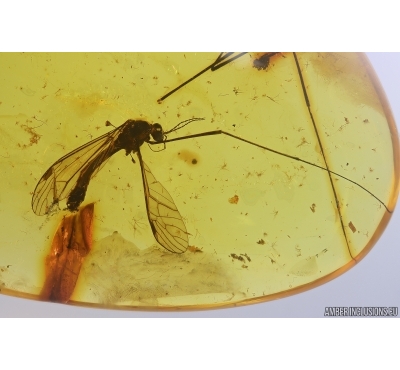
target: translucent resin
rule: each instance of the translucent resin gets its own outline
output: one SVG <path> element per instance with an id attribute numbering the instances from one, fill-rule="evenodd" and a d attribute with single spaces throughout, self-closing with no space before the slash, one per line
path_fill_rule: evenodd
<path id="1" fill-rule="evenodd" d="M 284 297 L 326 282 L 351 268 L 369 251 L 382 233 L 394 209 L 399 189 L 399 147 L 397 131 L 383 91 L 364 55 L 348 53 L 166 53 L 110 54 L 48 53 L 0 54 L 0 165 L 2 176 L 0 183 L 0 281 L 2 294 L 90 306 L 150 309 L 198 309 L 242 304 Z"/>

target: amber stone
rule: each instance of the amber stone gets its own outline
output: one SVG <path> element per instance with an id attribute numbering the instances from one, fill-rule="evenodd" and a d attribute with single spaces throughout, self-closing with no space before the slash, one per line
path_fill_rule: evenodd
<path id="1" fill-rule="evenodd" d="M 397 130 L 383 91 L 366 57 L 355 53 L 264 53 L 116 53 L 48 53 L 0 54 L 0 108 L 1 172 L 0 281 L 2 294 L 89 306 L 149 309 L 198 309 L 254 303 L 283 297 L 315 287 L 336 277 L 351 268 L 369 252 L 384 230 L 394 209 L 399 190 L 399 146 Z M 166 134 L 157 138 L 154 123 L 159 123 Z M 147 123 L 139 134 L 137 122 Z"/>

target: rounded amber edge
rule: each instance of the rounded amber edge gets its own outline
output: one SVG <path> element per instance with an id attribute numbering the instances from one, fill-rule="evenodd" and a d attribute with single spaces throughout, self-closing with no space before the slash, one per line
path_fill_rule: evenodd
<path id="1" fill-rule="evenodd" d="M 397 201 L 400 189 L 400 145 L 398 132 L 389 102 L 380 81 L 367 56 L 363 53 L 358 53 L 360 59 L 364 65 L 381 102 L 390 130 L 392 142 L 394 165 L 394 175 L 392 181 L 392 189 L 389 200 L 388 208 L 391 212 L 386 212 L 370 240 L 360 253 L 349 262 L 340 268 L 329 274 L 312 282 L 287 290 L 265 296 L 255 297 L 232 303 L 221 302 L 219 303 L 195 305 L 175 306 L 146 306 L 142 305 L 138 306 L 118 305 L 101 305 L 94 303 L 87 302 L 69 301 L 67 305 L 101 309 L 125 310 L 170 312 L 173 311 L 196 311 L 237 307 L 266 302 L 283 298 L 298 294 L 315 288 L 323 284 L 327 283 L 343 274 L 353 267 L 368 254 L 384 232 L 394 211 Z M 0 288 L 0 293 L 6 295 L 39 301 L 42 301 L 38 295 L 28 293 L 20 292 L 5 288 Z"/>

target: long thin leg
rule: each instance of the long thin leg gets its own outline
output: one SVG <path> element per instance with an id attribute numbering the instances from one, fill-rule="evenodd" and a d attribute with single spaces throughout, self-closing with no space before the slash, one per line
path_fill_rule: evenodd
<path id="1" fill-rule="evenodd" d="M 216 60 L 211 64 L 186 81 L 160 98 L 158 101 L 160 103 L 168 97 L 177 91 L 203 74 L 209 70 L 214 71 L 215 71 L 224 66 L 239 58 L 248 53 L 244 52 L 235 55 L 231 57 L 234 53 L 230 52 L 225 54 L 224 53 L 220 53 L 220 54 Z"/>
<path id="2" fill-rule="evenodd" d="M 149 141 L 148 144 L 154 145 L 158 144 L 162 144 L 194 138 L 210 136 L 221 135 L 225 135 L 255 146 L 270 152 L 301 162 L 320 169 L 337 176 L 345 180 L 350 182 L 365 191 L 373 197 L 380 203 L 381 203 L 390 214 L 394 211 L 389 210 L 385 204 L 380 199 L 367 189 L 361 185 L 354 181 L 329 169 L 308 161 L 295 156 L 290 155 L 259 144 L 242 138 L 240 137 L 222 130 L 215 130 L 197 134 L 189 135 L 185 136 L 166 140 L 161 143 Z"/>

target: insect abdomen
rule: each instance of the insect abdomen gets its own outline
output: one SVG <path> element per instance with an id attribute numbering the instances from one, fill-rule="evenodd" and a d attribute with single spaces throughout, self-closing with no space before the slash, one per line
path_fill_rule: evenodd
<path id="1" fill-rule="evenodd" d="M 76 186 L 71 192 L 68 198 L 67 203 L 68 210 L 73 211 L 77 211 L 80 205 L 83 201 L 85 197 L 88 184 L 88 183 L 84 184 L 80 185 L 82 186 Z"/>

